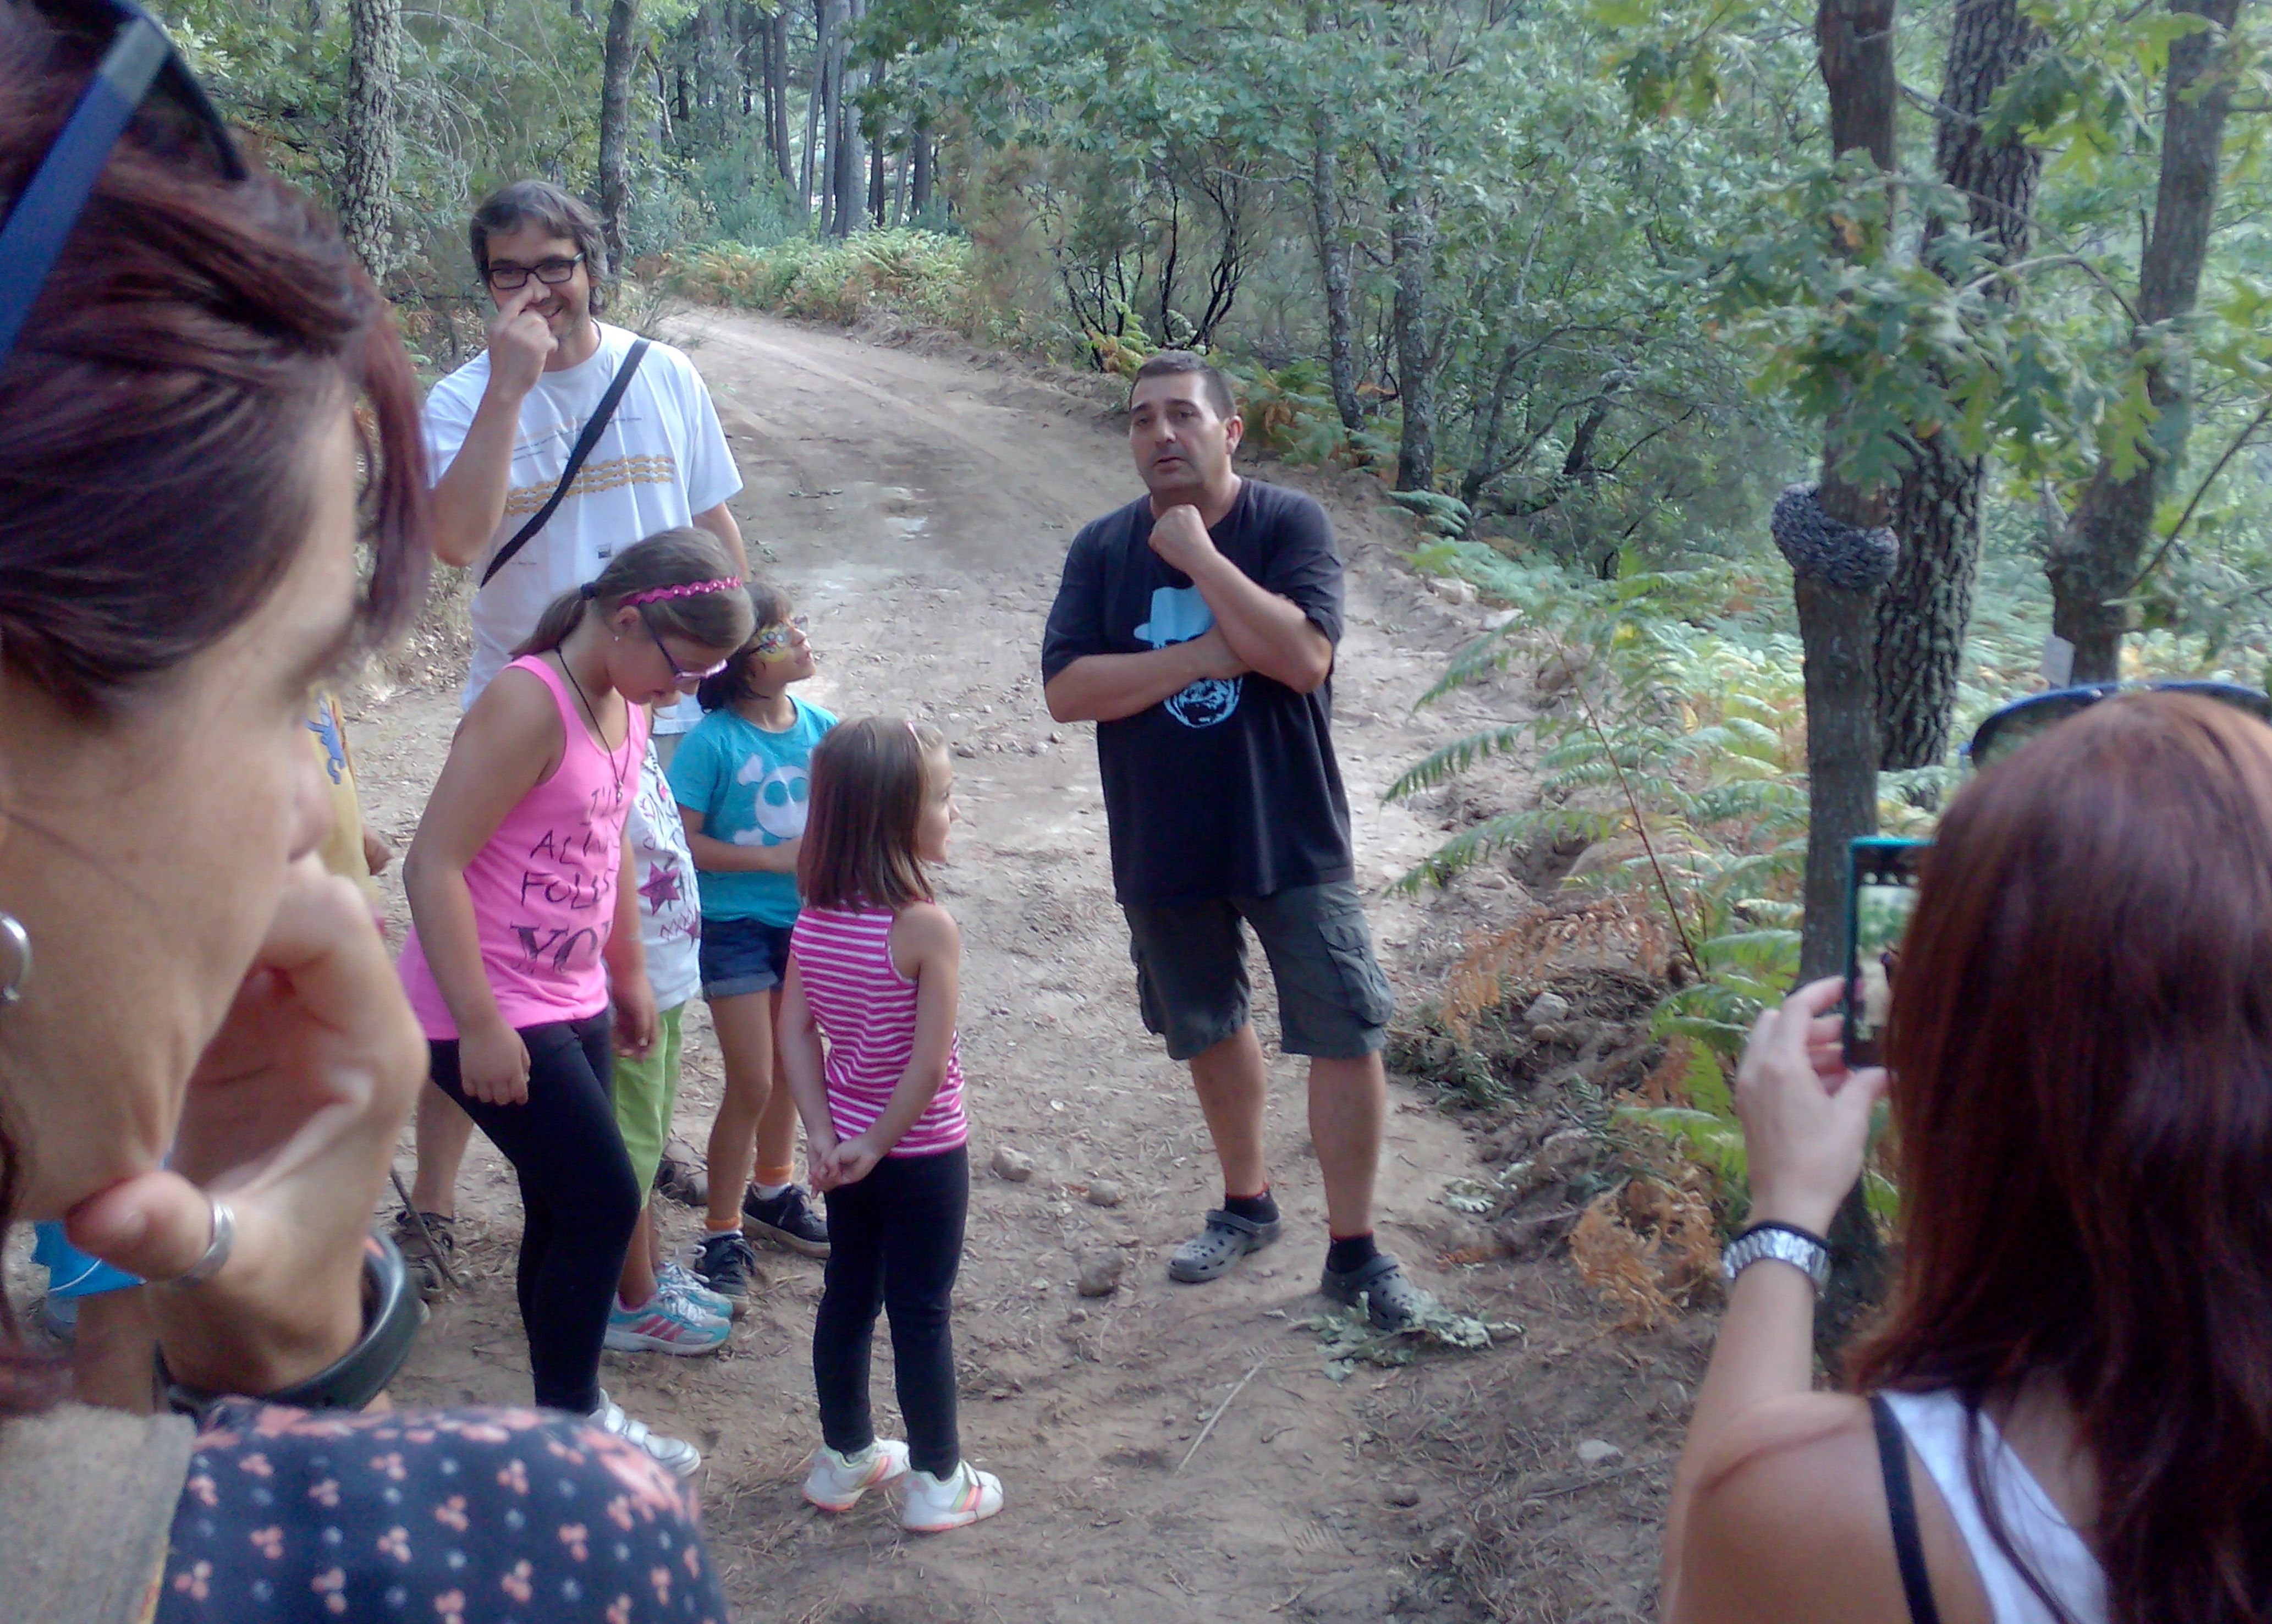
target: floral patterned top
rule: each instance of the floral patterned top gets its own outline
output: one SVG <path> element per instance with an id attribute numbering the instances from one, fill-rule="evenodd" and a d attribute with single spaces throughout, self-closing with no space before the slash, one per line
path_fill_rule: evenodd
<path id="1" fill-rule="evenodd" d="M 196 1442 L 157 1598 L 156 1624 L 245 1624 L 340 1619 L 452 1624 L 592 1620 L 592 1624 L 723 1624 L 729 1616 L 702 1547 L 691 1493 L 637 1448 L 588 1424 L 552 1412 L 508 1409 L 340 1416 L 231 1400 L 215 1411 Z"/>

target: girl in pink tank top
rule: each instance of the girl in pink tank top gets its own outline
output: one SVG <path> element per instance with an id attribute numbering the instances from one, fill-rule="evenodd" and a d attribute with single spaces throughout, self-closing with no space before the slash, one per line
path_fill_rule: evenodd
<path id="1" fill-rule="evenodd" d="M 811 758 L 807 823 L 797 871 L 803 908 L 795 929 L 777 1029 L 783 1070 L 806 1129 L 812 1185 L 826 1197 L 832 1246 L 812 1347 L 823 1435 L 804 1486 L 807 1499 L 826 1511 L 848 1510 L 868 1489 L 901 1482 L 901 1523 L 914 1531 L 942 1531 L 991 1515 L 1003 1503 L 999 1479 L 969 1467 L 960 1449 L 950 1316 L 968 1207 L 969 1172 L 956 1017 L 960 939 L 953 921 L 936 902 L 926 870 L 945 860 L 954 814 L 951 758 L 936 731 L 906 722 L 870 718 L 837 726 Z M 906 1441 L 875 1437 L 869 1406 L 869 1349 L 879 1306 L 889 1316 Z"/>
<path id="2" fill-rule="evenodd" d="M 646 972 L 624 823 L 645 754 L 648 707 L 686 692 L 751 634 L 751 603 L 721 543 L 699 529 L 667 531 L 623 550 L 596 580 L 555 601 L 512 662 L 482 692 L 461 723 L 404 866 L 414 924 L 398 968 L 430 1042 L 434 1083 L 462 1105 L 515 1167 L 526 1207 L 519 1285 L 537 1403 L 597 1418 L 684 1472 L 699 1460 L 691 1446 L 649 1433 L 606 1401 L 596 1382 L 602 1337 L 641 1200 L 609 1096 L 610 1047 L 642 1054 L 655 1038 L 656 1010 Z"/>

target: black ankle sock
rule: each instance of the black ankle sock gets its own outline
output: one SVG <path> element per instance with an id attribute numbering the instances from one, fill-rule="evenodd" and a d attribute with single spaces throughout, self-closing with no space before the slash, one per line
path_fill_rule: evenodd
<path id="1" fill-rule="evenodd" d="M 1222 1209 L 1232 1215 L 1256 1224 L 1266 1224 L 1276 1221 L 1280 1218 L 1279 1209 L 1267 1186 L 1260 1193 L 1251 1196 L 1234 1196 L 1226 1193 Z"/>
<path id="2" fill-rule="evenodd" d="M 1332 1239 L 1326 1265 L 1330 1271 L 1345 1274 L 1363 1266 L 1379 1254 L 1373 1235 L 1371 1231 L 1358 1236 Z"/>

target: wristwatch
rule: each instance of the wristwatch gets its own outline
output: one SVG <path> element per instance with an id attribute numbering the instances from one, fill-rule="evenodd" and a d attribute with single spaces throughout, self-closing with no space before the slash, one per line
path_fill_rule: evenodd
<path id="1" fill-rule="evenodd" d="M 1825 1239 L 1797 1226 L 1773 1221 L 1754 1225 L 1738 1235 L 1724 1250 L 1722 1266 L 1723 1276 L 1731 1283 L 1748 1265 L 1765 1260 L 1778 1261 L 1795 1267 L 1807 1275 L 1819 1292 L 1828 1286 L 1831 1272 L 1829 1246 Z"/>
<path id="2" fill-rule="evenodd" d="M 355 1344 L 330 1366 L 284 1390 L 257 1396 L 259 1403 L 307 1409 L 361 1411 L 382 1392 L 407 1357 L 415 1336 L 426 1318 L 426 1307 L 408 1281 L 408 1272 L 398 1247 L 389 1237 L 366 1234 L 363 1263 L 364 1332 Z M 158 1370 L 169 1409 L 198 1418 L 228 1395 L 190 1388 L 172 1379 L 160 1354 Z"/>

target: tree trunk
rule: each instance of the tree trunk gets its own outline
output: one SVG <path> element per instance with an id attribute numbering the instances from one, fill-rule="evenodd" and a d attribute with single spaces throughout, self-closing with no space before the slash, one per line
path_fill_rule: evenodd
<path id="1" fill-rule="evenodd" d="M 841 20 L 834 43 L 833 73 L 835 87 L 832 136 L 834 151 L 831 163 L 836 193 L 830 228 L 841 238 L 853 235 L 863 213 L 866 166 L 856 100 L 864 79 L 860 71 L 849 65 L 848 26 L 864 10 L 863 0 L 850 0 L 840 13 Z"/>
<path id="2" fill-rule="evenodd" d="M 784 2 L 766 22 L 767 46 L 766 70 L 767 87 L 767 138 L 783 187 L 792 186 L 796 180 L 789 139 L 788 112 L 788 11 Z"/>
<path id="3" fill-rule="evenodd" d="M 639 56 L 636 37 L 639 0 L 610 0 L 604 46 L 596 188 L 604 235 L 612 261 L 620 262 L 624 248 L 622 224 L 628 200 L 628 119 L 632 75 Z"/>
<path id="4" fill-rule="evenodd" d="M 1362 405 L 1356 389 L 1350 271 L 1342 226 L 1341 179 L 1335 131 L 1323 109 L 1312 113 L 1311 188 L 1313 223 L 1326 298 L 1329 378 L 1337 411 L 1345 429 L 1353 432 L 1363 426 Z"/>
<path id="5" fill-rule="evenodd" d="M 392 191 L 398 158 L 397 100 L 401 36 L 400 0 L 349 0 L 350 47 L 347 90 L 341 110 L 341 181 L 340 191 L 340 223 L 344 240 L 377 283 L 392 268 Z"/>
<path id="6" fill-rule="evenodd" d="M 1895 573 L 1878 603 L 1878 715 L 1883 768 L 1895 770 L 1936 764 L 1945 757 L 1971 605 L 1979 545 L 1983 460 L 1964 455 L 1948 433 L 1922 438 L 1915 464 L 1903 474 L 1892 524 L 1902 544 Z M 1950 28 L 1935 165 L 1943 181 L 1970 198 L 1968 224 L 1973 236 L 1993 244 L 1999 263 L 2015 263 L 2029 252 L 2033 199 L 2042 165 L 2042 152 L 2014 135 L 1991 142 L 1981 125 L 1996 94 L 2042 45 L 2043 36 L 2015 0 L 1959 0 Z M 1927 265 L 1946 229 L 1938 219 L 1927 222 L 1918 252 Z M 1988 296 L 2008 300 L 2009 285 L 1994 281 Z"/>
<path id="7" fill-rule="evenodd" d="M 809 90 L 804 144 L 800 168 L 801 206 L 809 216 L 813 205 L 814 183 L 818 177 L 816 153 L 827 101 L 827 67 L 831 41 L 831 26 L 834 11 L 833 0 L 814 0 L 816 39 L 813 66 Z M 822 203 L 825 231 L 827 189 L 824 183 Z"/>
<path id="8" fill-rule="evenodd" d="M 905 224 L 908 217 L 907 210 L 909 174 L 913 161 L 911 146 L 908 151 L 903 152 L 896 169 L 896 175 L 888 224 L 895 228 Z"/>
<path id="9" fill-rule="evenodd" d="M 1850 843 L 1878 828 L 1874 592 L 1850 590 L 1799 574 L 1795 591 L 1804 655 L 1809 783 L 1809 834 L 1804 883 L 1800 981 L 1805 983 L 1844 972 L 1844 924 Z M 1894 42 L 1895 0 L 1820 0 L 1816 25 L 1820 67 L 1827 94 L 1833 154 L 1861 150 L 1882 170 L 1894 169 L 1896 84 Z M 1830 1233 L 1834 1276 L 1818 1322 L 1819 1344 L 1835 1347 L 1883 1289 L 1884 1249 L 1857 1186 L 1841 1208 Z M 1841 476 L 1845 411 L 1834 406 L 1827 423 L 1819 501 L 1829 519 L 1868 528 L 1886 522 L 1887 492 L 1857 487 Z M 1881 242 L 1889 222 L 1880 220 L 1873 233 Z"/>
<path id="10" fill-rule="evenodd" d="M 1394 285 L 1393 317 L 1398 373 L 1398 396 L 1402 413 L 1396 489 L 1404 492 L 1432 490 L 1436 457 L 1435 385 L 1439 358 L 1430 338 L 1430 296 L 1438 230 L 1417 137 L 1407 136 L 1389 185 L 1390 229 Z"/>
<path id="11" fill-rule="evenodd" d="M 926 218 L 931 206 L 935 176 L 935 151 L 929 131 L 929 119 L 927 115 L 918 119 L 915 130 L 911 156 L 913 171 L 910 185 L 910 207 L 912 218 L 919 221 Z"/>
<path id="12" fill-rule="evenodd" d="M 2073 682 L 2106 681 L 2117 677 L 2126 609 L 2159 496 L 2182 459 L 2190 423 L 2189 378 L 2180 341 L 2171 352 L 2149 353 L 2143 363 L 2148 398 L 2156 415 L 2142 467 L 2118 477 L 2111 455 L 2104 455 L 2069 523 L 2051 549 L 2046 568 L 2053 593 L 2053 632 L 2074 646 Z M 2223 130 L 2232 92 L 2224 41 L 2236 19 L 2238 0 L 2169 0 L 2171 14 L 2207 17 L 2216 27 L 2174 41 L 2168 59 L 2158 193 L 2150 236 L 2142 248 L 2134 343 L 2141 348 L 2162 325 L 2179 322 L 2194 310 L 2214 217 Z"/>

